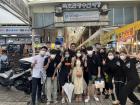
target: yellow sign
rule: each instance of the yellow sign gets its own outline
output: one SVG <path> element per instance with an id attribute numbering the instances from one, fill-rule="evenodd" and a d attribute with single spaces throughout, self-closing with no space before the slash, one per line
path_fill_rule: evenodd
<path id="1" fill-rule="evenodd" d="M 135 36 L 135 31 L 133 27 L 132 27 L 130 28 L 129 28 L 118 34 L 117 35 L 117 40 L 119 41 L 123 41 L 123 42 L 128 40 L 129 39 L 133 38 L 134 34 Z"/>
<path id="2" fill-rule="evenodd" d="M 55 47 L 55 43 L 52 43 L 51 45 L 51 49 L 54 49 Z"/>
<path id="3" fill-rule="evenodd" d="M 135 31 L 140 30 L 140 21 L 134 23 L 134 27 Z"/>
<path id="4" fill-rule="evenodd" d="M 138 22 L 135 22 L 131 24 L 126 25 L 120 28 L 114 30 L 101 36 L 100 41 L 101 39 L 101 43 L 105 43 L 103 44 L 110 42 L 111 40 L 112 35 L 114 35 L 115 34 L 117 38 L 118 41 L 127 41 L 125 40 L 130 39 L 135 35 L 135 31 L 136 31 L 140 30 L 140 21 L 136 21 Z"/>
<path id="5" fill-rule="evenodd" d="M 34 47 L 36 48 L 40 48 L 41 46 L 41 44 L 37 43 L 35 43 Z"/>

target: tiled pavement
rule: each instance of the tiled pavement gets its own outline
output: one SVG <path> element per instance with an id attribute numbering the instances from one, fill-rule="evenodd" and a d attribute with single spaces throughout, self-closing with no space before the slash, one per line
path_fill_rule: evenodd
<path id="1" fill-rule="evenodd" d="M 0 105 L 27 105 L 27 103 L 30 99 L 30 96 L 28 95 L 26 95 L 22 92 L 18 91 L 13 88 L 10 90 L 9 90 L 5 88 L 0 86 Z M 105 98 L 100 98 L 100 102 L 90 101 L 92 102 L 86 103 L 77 103 L 73 102 L 70 104 L 64 104 L 67 105 L 112 105 L 111 102 L 112 101 L 108 99 L 108 100 L 103 99 Z M 127 105 L 133 105 L 128 101 Z M 61 103 L 57 103 L 59 104 L 55 104 L 58 105 L 62 105 Z M 140 94 L 137 93 L 137 94 L 140 98 Z M 46 104 L 42 104 L 40 105 L 44 105 Z"/>

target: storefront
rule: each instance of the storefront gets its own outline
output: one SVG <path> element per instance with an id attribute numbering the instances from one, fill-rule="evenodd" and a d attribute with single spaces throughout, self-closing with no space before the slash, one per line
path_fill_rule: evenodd
<path id="1" fill-rule="evenodd" d="M 137 21 L 137 22 L 130 24 L 127 25 L 120 28 L 118 28 L 108 33 L 106 33 L 100 36 L 100 40 L 101 44 L 106 45 L 111 42 L 112 42 L 112 46 L 118 50 L 122 48 L 128 49 L 127 50 L 130 54 L 137 53 L 140 51 L 140 35 L 139 37 L 140 33 L 140 21 Z"/>

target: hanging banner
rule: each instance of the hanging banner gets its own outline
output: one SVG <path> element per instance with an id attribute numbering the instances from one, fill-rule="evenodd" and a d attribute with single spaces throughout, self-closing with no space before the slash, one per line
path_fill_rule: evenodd
<path id="1" fill-rule="evenodd" d="M 135 31 L 140 30 L 140 21 L 134 23 L 134 27 Z"/>
<path id="2" fill-rule="evenodd" d="M 116 35 L 117 41 L 120 42 L 124 42 L 128 40 L 128 39 L 132 39 L 134 36 L 136 31 L 140 30 L 140 21 L 136 21 L 138 22 L 135 22 L 131 24 L 126 25 L 120 28 L 114 30 L 110 32 L 103 35 L 102 34 L 100 39 L 101 43 L 104 43 L 105 44 L 111 41 L 110 37 L 113 35 Z"/>
<path id="3" fill-rule="evenodd" d="M 127 39 L 132 39 L 135 34 L 135 31 L 133 27 L 130 28 L 126 29 L 128 30 L 125 30 L 122 32 L 118 34 L 117 35 L 117 41 L 122 41 L 123 42 L 129 40 Z"/>

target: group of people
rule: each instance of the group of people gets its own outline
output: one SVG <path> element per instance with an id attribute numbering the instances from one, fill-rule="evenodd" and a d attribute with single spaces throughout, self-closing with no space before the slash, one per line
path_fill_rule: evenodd
<path id="1" fill-rule="evenodd" d="M 110 97 L 112 98 L 112 103 L 116 105 L 126 105 L 127 98 L 128 98 L 136 105 L 140 105 L 140 101 L 139 100 L 133 92 L 135 88 L 140 82 L 136 67 L 137 62 L 139 62 L 136 58 L 132 58 L 128 57 L 127 53 L 125 50 L 119 51 L 121 52 L 116 52 L 112 50 L 107 51 L 105 48 L 101 48 L 100 44 L 96 44 L 95 47 L 90 46 L 86 48 L 84 46 L 80 48 L 82 49 L 76 50 L 76 43 L 71 43 L 70 48 L 64 49 L 62 51 L 61 45 L 60 43 L 56 43 L 55 49 L 51 49 L 49 43 L 47 43 L 47 45 L 42 47 L 40 50 L 39 54 L 33 57 L 32 62 L 32 69 L 33 67 L 32 76 L 32 105 L 36 105 L 36 100 L 37 98 L 39 103 L 41 100 L 42 87 L 41 80 L 41 71 L 43 70 L 45 74 L 46 78 L 45 83 L 45 93 L 47 97 L 47 101 L 46 105 L 50 105 L 52 101 L 55 105 L 58 101 L 58 87 L 60 87 L 62 99 L 61 102 L 64 103 L 67 101 L 66 93 L 63 89 L 63 87 L 66 83 L 71 82 L 74 86 L 74 97 L 76 102 L 82 102 L 80 101 L 89 102 L 92 97 L 96 101 L 100 101 L 99 96 L 98 98 L 99 93 L 104 95 L 104 98 L 107 99 Z M 98 79 L 103 79 L 105 82 L 105 86 L 102 93 L 96 87 L 94 82 Z M 113 91 L 115 88 L 115 92 Z"/>

